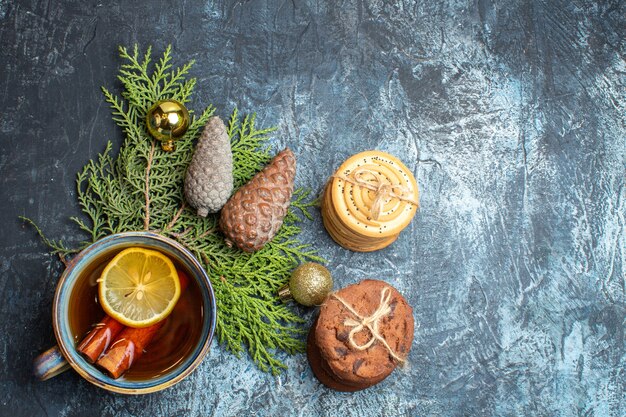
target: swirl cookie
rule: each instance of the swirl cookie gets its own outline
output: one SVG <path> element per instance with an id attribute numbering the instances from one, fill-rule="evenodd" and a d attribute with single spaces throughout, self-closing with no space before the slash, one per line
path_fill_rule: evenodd
<path id="1" fill-rule="evenodd" d="M 333 239 L 342 246 L 350 250 L 366 252 L 377 250 L 386 247 L 395 241 L 402 230 L 410 223 L 418 208 L 419 191 L 415 178 L 405 165 L 392 155 L 379 151 L 367 151 L 355 155 L 345 161 L 327 183 L 322 202 L 322 213 L 324 225 Z"/>

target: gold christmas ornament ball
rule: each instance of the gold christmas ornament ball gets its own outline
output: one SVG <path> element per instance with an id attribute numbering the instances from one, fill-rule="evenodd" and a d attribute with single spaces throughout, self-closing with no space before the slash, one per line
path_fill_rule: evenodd
<path id="1" fill-rule="evenodd" d="M 279 290 L 279 297 L 284 301 L 292 299 L 305 306 L 321 305 L 333 288 L 333 280 L 331 274 L 328 269 L 321 265 L 313 262 L 309 262 L 301 265 L 293 271 L 289 282 Z"/>
<path id="2" fill-rule="evenodd" d="M 169 152 L 175 149 L 174 141 L 182 137 L 186 132 L 190 124 L 190 119 L 189 112 L 183 104 L 175 100 L 161 100 L 154 104 L 147 112 L 146 121 L 148 132 L 156 139 L 160 141 L 163 150 Z"/>

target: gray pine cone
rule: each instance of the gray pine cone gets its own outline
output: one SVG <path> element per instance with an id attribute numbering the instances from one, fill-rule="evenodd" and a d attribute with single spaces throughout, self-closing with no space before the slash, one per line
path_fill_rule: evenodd
<path id="1" fill-rule="evenodd" d="M 198 215 L 205 217 L 210 213 L 214 213 L 220 210 L 228 200 L 233 190 L 233 164 L 230 140 L 223 122 L 219 117 L 213 116 L 208 121 L 199 139 L 185 178 L 184 185 L 185 197 L 188 203 L 197 210 Z"/>

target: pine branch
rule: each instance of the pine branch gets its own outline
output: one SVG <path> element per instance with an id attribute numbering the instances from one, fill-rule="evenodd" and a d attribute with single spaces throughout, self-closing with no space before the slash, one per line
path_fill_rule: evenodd
<path id="1" fill-rule="evenodd" d="M 145 189 L 144 196 L 145 202 L 144 225 L 144 230 L 149 230 L 150 220 L 150 171 L 153 159 L 155 148 L 155 140 L 151 140 L 151 144 L 150 151 L 146 166 L 145 173 Z"/>
<path id="2" fill-rule="evenodd" d="M 136 45 L 131 52 L 120 46 L 119 53 L 124 62 L 120 69 L 118 78 L 124 88 L 119 97 L 103 87 L 104 100 L 110 105 L 113 119 L 126 136 L 116 157 L 111 156 L 113 146 L 109 141 L 103 152 L 94 160 L 89 162 L 77 176 L 77 192 L 79 205 L 84 216 L 71 218 L 88 237 L 82 247 L 109 234 L 126 231 L 151 230 L 177 240 L 192 251 L 207 271 L 213 285 L 219 312 L 216 332 L 218 340 L 237 357 L 245 350 L 260 369 L 276 374 L 286 367 L 277 357 L 278 352 L 295 353 L 304 350 L 302 319 L 277 299 L 277 291 L 288 279 L 292 270 L 301 262 L 309 261 L 324 262 L 310 246 L 299 241 L 300 221 L 312 218 L 308 210 L 314 203 L 307 201 L 309 193 L 298 189 L 283 225 L 276 237 L 260 251 L 250 254 L 228 247 L 217 230 L 218 216 L 199 217 L 185 204 L 183 192 L 184 176 L 192 155 L 194 141 L 216 108 L 208 106 L 198 117 L 190 110 L 191 122 L 188 131 L 177 143 L 175 151 L 169 153 L 161 152 L 146 130 L 144 120 L 150 106 L 162 99 L 175 99 L 184 103 L 188 102 L 197 81 L 186 77 L 194 61 L 177 68 L 172 67 L 171 47 L 167 48 L 161 58 L 152 66 L 151 47 L 142 57 Z M 266 164 L 274 153 L 266 143 L 275 128 L 257 129 L 255 114 L 242 117 L 235 108 L 229 118 L 228 129 L 233 154 L 235 187 L 243 185 Z M 64 255 L 75 251 L 45 237 L 39 228 L 29 219 L 23 219 L 33 225 L 44 241 L 55 252 Z"/>
<path id="3" fill-rule="evenodd" d="M 41 229 L 34 221 L 29 218 L 22 216 L 17 216 L 22 220 L 26 222 L 32 226 L 45 244 L 53 250 L 53 252 L 64 258 L 68 255 L 79 251 L 79 249 L 73 249 L 65 247 L 61 241 L 56 241 L 48 239 L 43 233 Z"/>

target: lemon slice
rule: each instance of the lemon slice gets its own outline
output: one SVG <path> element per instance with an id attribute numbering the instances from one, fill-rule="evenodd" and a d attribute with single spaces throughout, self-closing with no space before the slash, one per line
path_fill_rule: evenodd
<path id="1" fill-rule="evenodd" d="M 166 318 L 171 312 L 179 298 L 181 291 L 178 275 L 175 267 L 171 260 L 160 252 L 137 247 L 132 247 L 124 250 L 117 254 L 104 269 L 99 280 L 99 298 L 101 306 L 107 314 L 124 325 L 137 328 L 150 326 Z"/>

